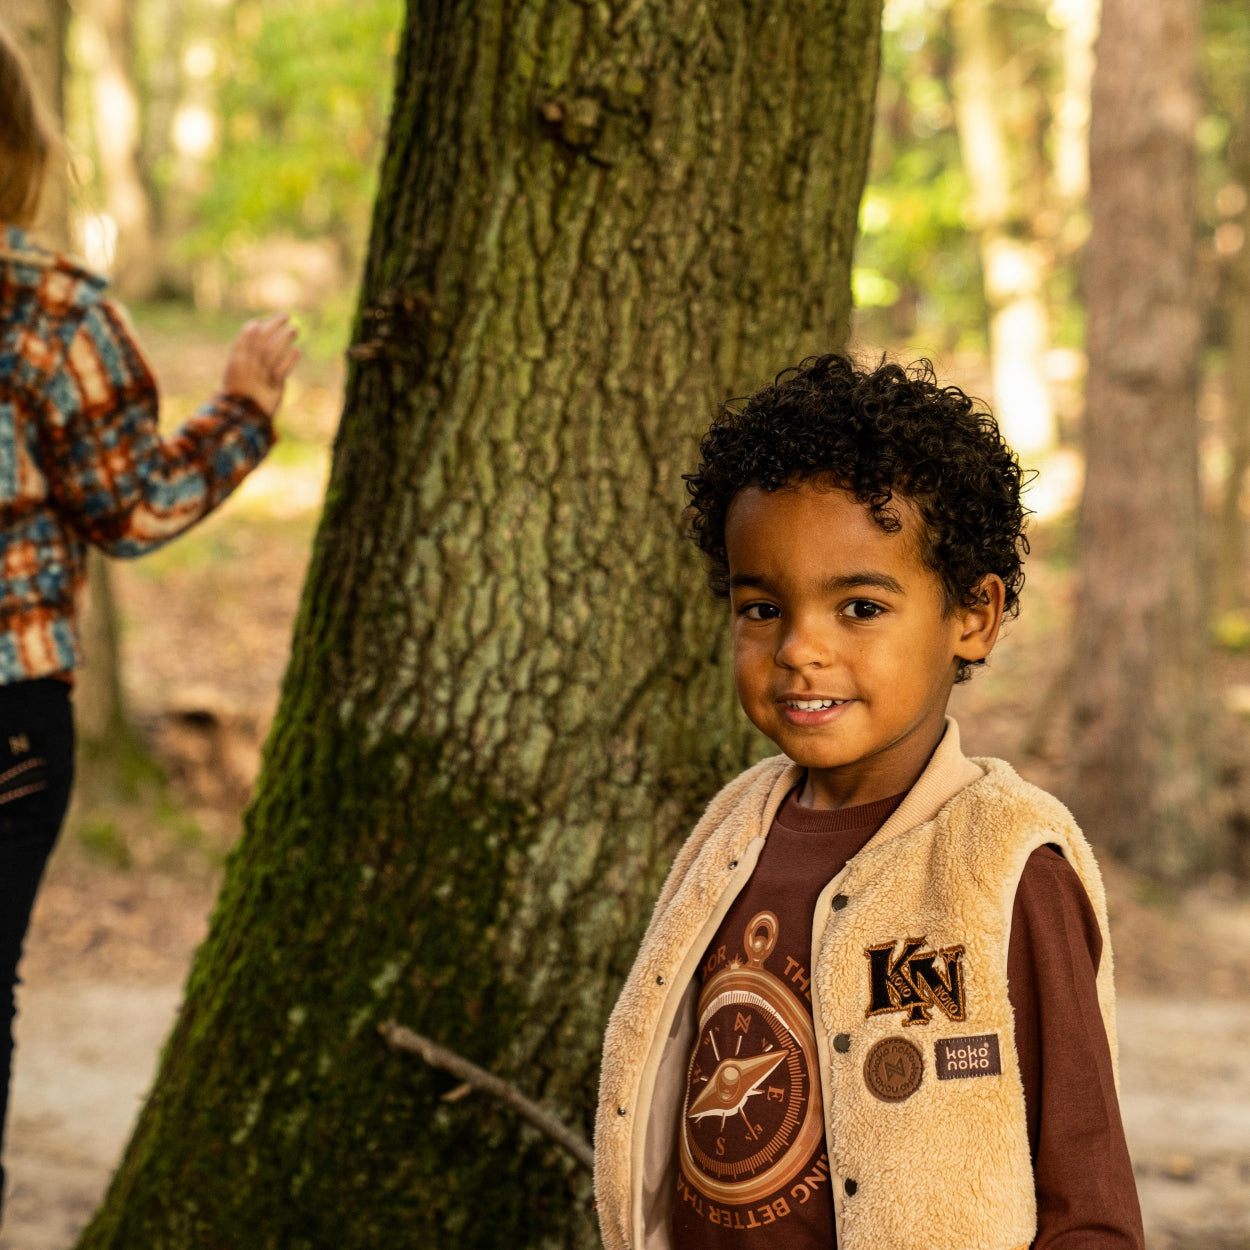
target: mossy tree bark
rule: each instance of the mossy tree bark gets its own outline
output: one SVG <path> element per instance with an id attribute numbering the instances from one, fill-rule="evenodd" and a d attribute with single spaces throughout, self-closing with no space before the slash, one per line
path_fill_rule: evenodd
<path id="1" fill-rule="evenodd" d="M 1164 878 L 1183 878 L 1219 861 L 1222 837 L 1211 807 L 1204 672 L 1205 598 L 1200 571 L 1197 394 L 1203 330 L 1196 246 L 1196 159 L 1198 0 L 1104 0 L 1094 79 L 1091 134 L 1091 234 L 1086 272 L 1089 370 L 1086 429 L 1087 478 L 1079 519 L 1074 712 L 1075 810 L 1091 837 L 1148 872 Z"/>
<path id="2" fill-rule="evenodd" d="M 475 1096 L 443 1103 L 452 1079 L 386 1050 L 375 1026 L 393 1016 L 497 1073 L 586 1133 L 591 1130 L 601 1031 L 672 853 L 706 798 L 754 749 L 728 688 L 723 625 L 681 536 L 682 474 L 718 398 L 759 385 L 782 365 L 838 344 L 847 332 L 850 253 L 868 151 L 880 0 L 749 0 L 601 5 L 494 1 L 411 5 L 401 40 L 396 94 L 332 475 L 262 779 L 157 1081 L 105 1203 L 79 1244 L 85 1249 L 148 1247 L 592 1246 L 597 1240 L 586 1175 L 507 1110 Z"/>

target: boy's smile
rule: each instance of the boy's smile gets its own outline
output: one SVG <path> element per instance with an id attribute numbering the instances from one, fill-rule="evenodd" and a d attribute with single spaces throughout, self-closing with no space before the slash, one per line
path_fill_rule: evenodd
<path id="1" fill-rule="evenodd" d="M 940 577 L 922 560 L 922 520 L 907 499 L 894 498 L 902 527 L 892 534 L 879 527 L 866 506 L 842 489 L 809 480 L 771 492 L 748 486 L 733 498 L 725 523 L 733 620 L 735 680 L 740 701 L 753 723 L 808 772 L 801 801 L 822 808 L 872 802 L 905 791 L 915 782 L 943 733 L 946 704 L 961 659 L 980 660 L 992 649 L 1002 617 L 1003 585 L 993 574 L 981 583 L 986 603 L 950 610 Z"/>

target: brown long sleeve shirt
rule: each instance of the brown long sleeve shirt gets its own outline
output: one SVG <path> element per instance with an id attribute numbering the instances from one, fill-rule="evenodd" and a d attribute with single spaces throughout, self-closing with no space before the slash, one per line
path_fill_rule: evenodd
<path id="1" fill-rule="evenodd" d="M 1032 1250 L 1140 1250 L 1144 1243 L 1138 1201 L 1116 1097 L 1111 1059 L 1094 984 L 1103 946 L 1094 912 L 1075 871 L 1055 849 L 1043 846 L 1028 859 L 1015 898 L 1008 961 L 1009 996 L 1013 1009 L 1037 1195 L 1038 1229 Z M 759 1026 L 733 1003 L 721 1027 L 699 1035 L 691 1061 L 682 1131 L 688 1138 L 677 1183 L 672 1222 L 674 1250 L 804 1250 L 837 1245 L 823 1139 L 798 1150 L 783 1180 L 764 1152 L 789 1148 L 784 1121 L 778 1121 L 776 1142 L 757 1141 L 700 1111 L 700 1081 L 723 1047 L 737 1041 L 734 1030 Z M 799 806 L 795 791 L 782 804 L 750 882 L 730 908 L 704 958 L 699 975 L 703 984 L 727 967 L 752 964 L 744 941 L 763 913 L 771 917 L 769 954 L 761 965 L 810 1016 L 809 948 L 812 910 L 825 883 L 865 846 L 905 796 L 848 809 L 816 810 Z M 754 1175 L 779 1178 L 774 1192 L 754 1194 L 741 1222 L 722 1218 L 732 1203 L 716 1186 L 732 1176 L 738 1183 Z M 818 1068 L 814 1054 L 800 1060 L 811 1078 Z M 757 1219 L 762 1204 L 776 1214 L 766 1225 Z"/>

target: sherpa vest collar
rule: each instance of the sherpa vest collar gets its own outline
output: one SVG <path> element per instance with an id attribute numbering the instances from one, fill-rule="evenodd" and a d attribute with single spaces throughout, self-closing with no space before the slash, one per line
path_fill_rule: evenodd
<path id="1" fill-rule="evenodd" d="M 1097 986 L 1113 1058 L 1116 1050 L 1110 950 L 1102 885 L 1092 853 L 1064 807 L 996 760 L 967 761 L 959 751 L 957 728 L 949 721 L 947 737 L 898 812 L 826 888 L 814 915 L 813 997 L 840 1250 L 1011 1250 L 1028 1245 L 1035 1231 L 1034 1192 L 1006 972 L 1012 905 L 1020 874 L 1031 851 L 1047 843 L 1058 845 L 1083 880 L 1105 942 Z M 667 1225 L 682 1071 L 689 1053 L 690 982 L 708 937 L 751 872 L 776 807 L 799 773 L 779 756 L 750 769 L 717 796 L 675 863 L 606 1034 L 597 1132 L 596 1194 L 607 1249 L 664 1250 L 671 1245 Z"/>

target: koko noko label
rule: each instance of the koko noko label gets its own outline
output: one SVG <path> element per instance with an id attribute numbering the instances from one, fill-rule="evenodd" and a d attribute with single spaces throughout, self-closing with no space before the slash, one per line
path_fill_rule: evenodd
<path id="1" fill-rule="evenodd" d="M 936 1074 L 939 1080 L 961 1079 L 1000 1075 L 1002 1071 L 998 1036 L 994 1034 L 967 1037 L 939 1039 L 935 1044 L 935 1058 Z"/>

